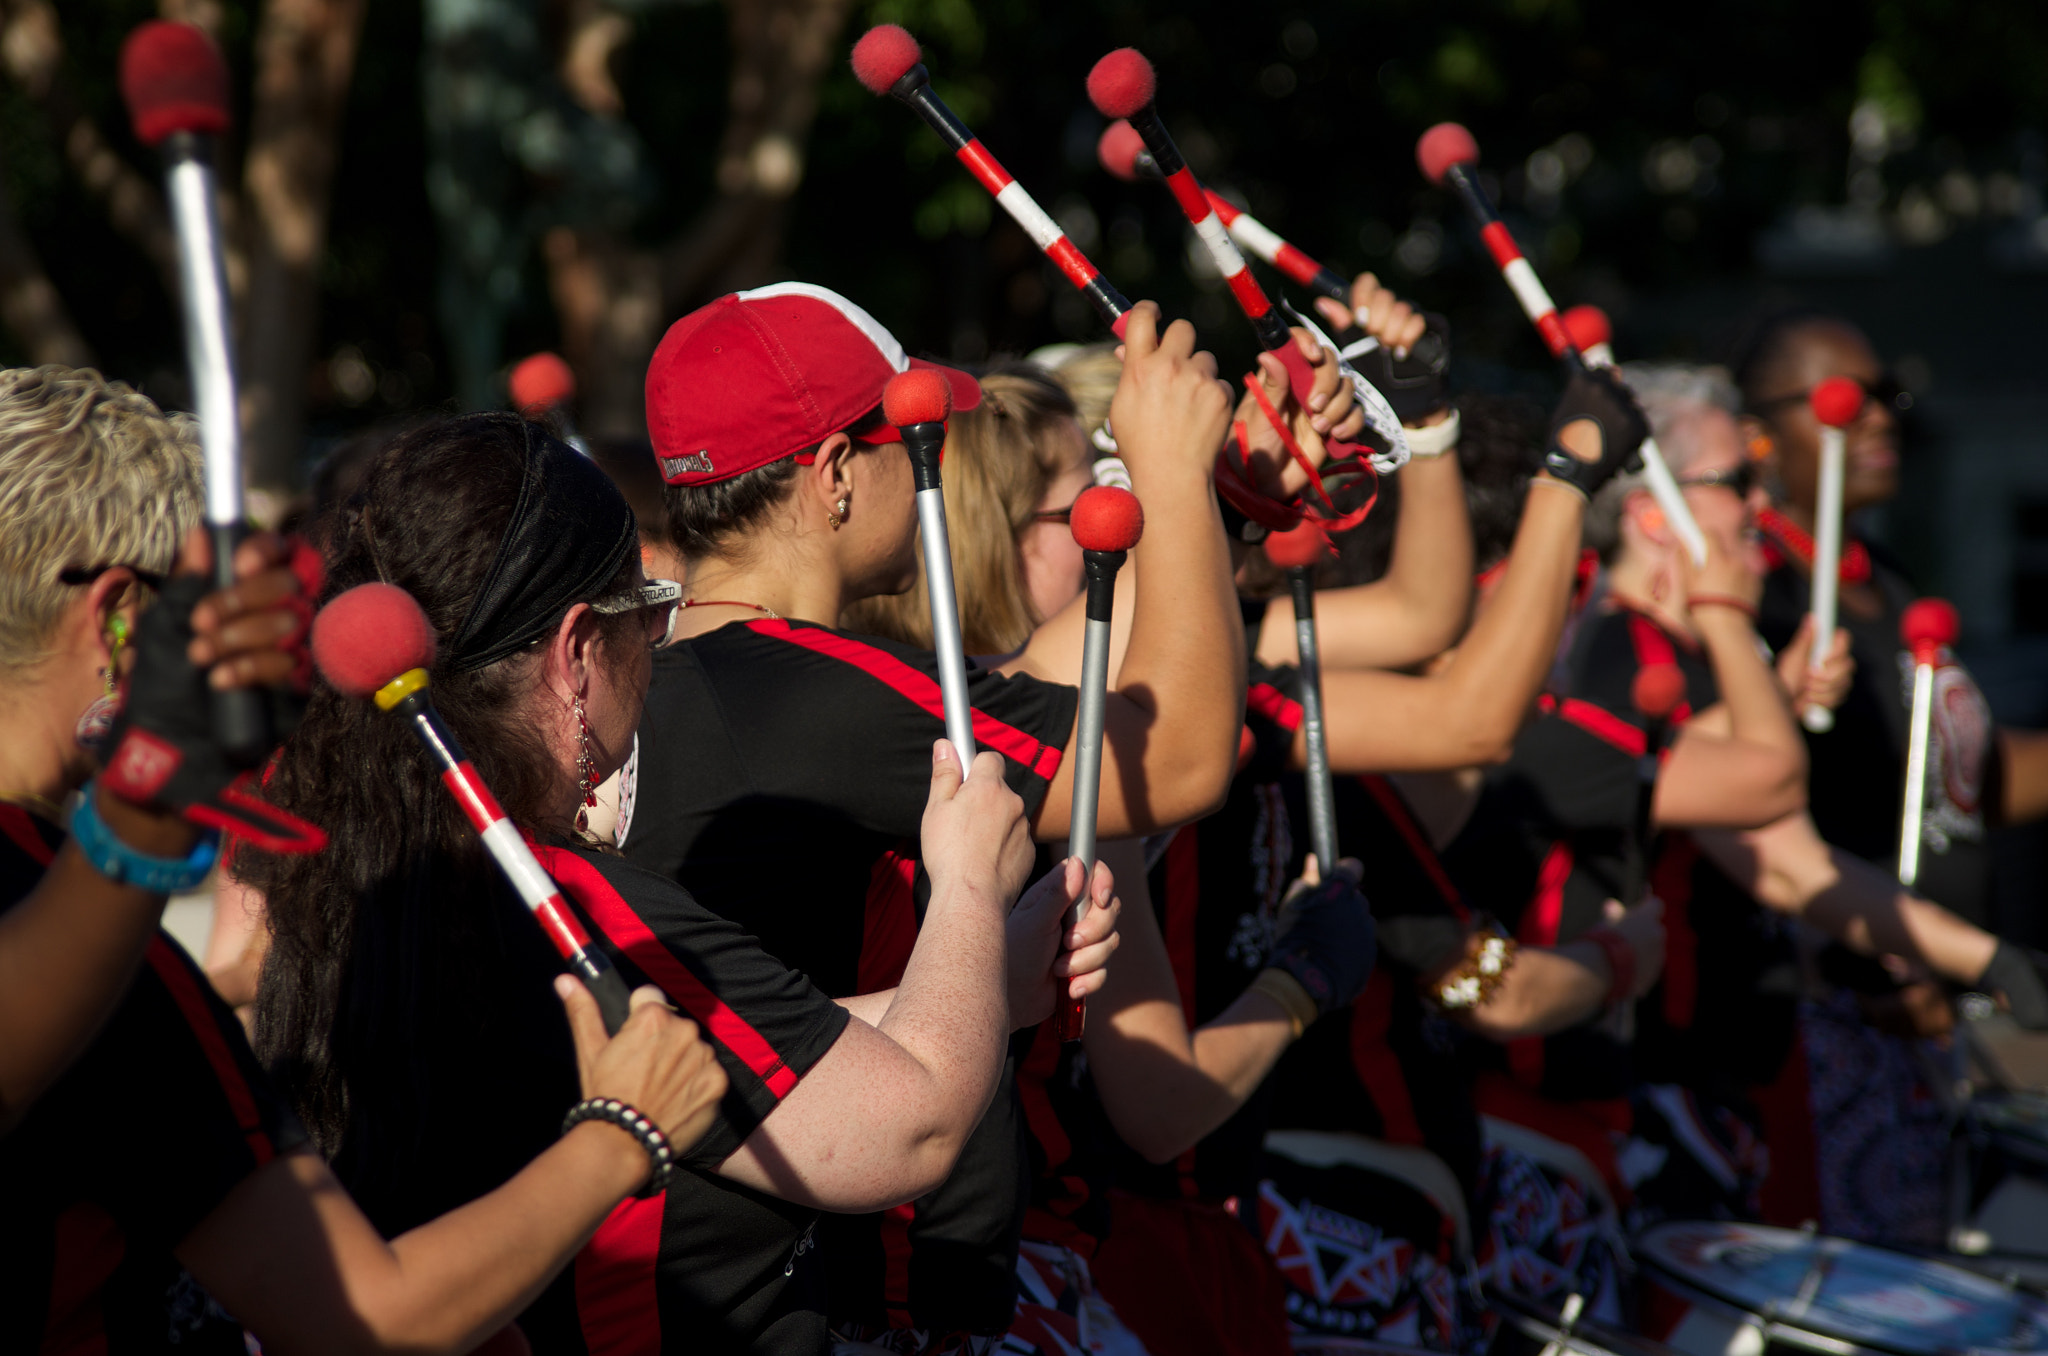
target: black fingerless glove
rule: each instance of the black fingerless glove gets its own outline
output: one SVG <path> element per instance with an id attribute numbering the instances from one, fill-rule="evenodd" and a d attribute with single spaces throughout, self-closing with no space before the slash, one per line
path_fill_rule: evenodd
<path id="1" fill-rule="evenodd" d="M 190 614 L 212 586 L 200 575 L 169 579 L 152 606 L 141 613 L 132 642 L 136 660 L 122 708 L 108 739 L 112 750 L 99 783 L 109 792 L 133 803 L 171 808 L 201 827 L 235 833 L 273 852 L 316 851 L 326 840 L 319 830 L 258 800 L 245 786 L 252 774 L 236 770 L 214 734 L 207 672 L 189 661 L 186 651 L 193 638 Z"/>
<path id="2" fill-rule="evenodd" d="M 1383 395 L 1402 423 L 1412 425 L 1448 406 L 1446 378 L 1450 353 L 1448 319 L 1436 313 L 1423 313 L 1427 328 L 1404 359 L 1394 360 L 1390 348 L 1362 336 L 1342 349 L 1342 356 Z"/>
<path id="3" fill-rule="evenodd" d="M 1376 957 L 1376 929 L 1370 906 L 1356 884 L 1339 875 L 1292 902 L 1293 923 L 1275 943 L 1265 965 L 1291 974 L 1315 1003 L 1320 1016 L 1348 1005 L 1366 985 Z"/>
<path id="4" fill-rule="evenodd" d="M 1610 370 L 1591 369 L 1574 372 L 1553 414 L 1548 445 L 1542 463 L 1549 475 L 1582 491 L 1589 499 L 1617 474 L 1640 465 L 1638 451 L 1649 433 L 1648 422 L 1633 396 Z M 1564 448 L 1557 437 L 1562 429 L 1581 419 L 1592 419 L 1600 428 L 1602 452 L 1596 461 L 1583 461 Z"/>

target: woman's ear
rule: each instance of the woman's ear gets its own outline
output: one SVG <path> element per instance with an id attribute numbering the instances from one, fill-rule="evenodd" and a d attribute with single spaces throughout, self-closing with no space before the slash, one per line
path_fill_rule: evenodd
<path id="1" fill-rule="evenodd" d="M 819 447 L 812 465 L 808 470 L 807 485 L 828 510 L 852 493 L 852 461 L 860 449 L 846 433 L 840 432 L 829 436 Z"/>
<path id="2" fill-rule="evenodd" d="M 1738 426 L 1745 445 L 1747 454 L 1752 461 L 1761 463 L 1770 460 L 1776 451 L 1775 441 L 1762 421 L 1753 415 L 1741 415 L 1738 420 Z"/>
<path id="3" fill-rule="evenodd" d="M 132 571 L 123 567 L 117 567 L 100 574 L 88 587 L 85 606 L 94 634 L 96 661 L 102 668 L 114 664 L 132 634 L 142 602 L 143 588 Z"/>
<path id="4" fill-rule="evenodd" d="M 542 681 L 566 704 L 589 693 L 593 670 L 599 661 L 597 650 L 601 642 L 600 617 L 588 604 L 578 603 L 569 608 L 546 647 Z"/>

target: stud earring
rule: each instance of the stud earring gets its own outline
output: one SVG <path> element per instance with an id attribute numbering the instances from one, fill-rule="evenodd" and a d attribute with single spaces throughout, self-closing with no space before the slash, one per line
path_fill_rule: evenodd
<path id="1" fill-rule="evenodd" d="M 1753 461 L 1762 461 L 1768 458 L 1774 450 L 1774 443 L 1768 434 L 1758 433 L 1748 439 L 1747 452 Z"/>
<path id="2" fill-rule="evenodd" d="M 847 514 L 849 505 L 849 497 L 843 495 L 836 505 L 836 512 L 828 514 L 828 522 L 833 530 L 837 530 L 842 526 Z"/>
<path id="3" fill-rule="evenodd" d="M 580 833 L 589 833 L 588 810 L 596 806 L 595 761 L 590 749 L 590 733 L 581 698 L 573 699 L 573 711 L 579 726 L 579 750 L 578 761 L 580 805 L 576 813 L 575 826 Z"/>

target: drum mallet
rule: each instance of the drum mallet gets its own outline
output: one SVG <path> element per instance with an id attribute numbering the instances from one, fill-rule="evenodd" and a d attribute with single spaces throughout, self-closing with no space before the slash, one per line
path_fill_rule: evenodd
<path id="1" fill-rule="evenodd" d="M 309 639 L 313 658 L 323 678 L 344 697 L 371 699 L 379 709 L 406 718 L 439 771 L 441 780 L 479 836 L 488 853 L 566 962 L 596 1000 L 608 1031 L 615 1035 L 630 1013 L 630 990 L 603 952 L 595 949 L 555 883 L 538 862 L 516 826 L 509 820 L 431 701 L 428 672 L 437 648 L 434 630 L 414 597 L 398 586 L 373 581 L 348 590 L 331 600 L 314 618 Z"/>
<path id="2" fill-rule="evenodd" d="M 1611 345 L 1612 329 L 1608 315 L 1598 306 L 1583 304 L 1570 308 L 1561 314 L 1561 322 L 1567 334 L 1589 367 L 1606 368 L 1615 366 L 1617 361 Z"/>
<path id="3" fill-rule="evenodd" d="M 1812 626 L 1811 671 L 1820 671 L 1831 646 L 1837 623 L 1846 447 L 1845 428 L 1859 416 L 1865 398 L 1862 387 L 1845 377 L 1830 377 L 1815 385 L 1808 400 L 1820 428 L 1819 473 L 1815 523 L 1815 547 L 1810 588 Z M 1803 725 L 1814 733 L 1825 733 L 1833 728 L 1833 714 L 1827 707 L 1810 704 L 1802 714 Z"/>
<path id="4" fill-rule="evenodd" d="M 1544 286 L 1520 250 L 1477 176 L 1478 147 L 1468 130 L 1456 123 L 1441 123 L 1427 130 L 1417 143 L 1417 161 L 1427 180 L 1451 186 L 1477 228 L 1485 245 L 1524 312 L 1555 357 L 1571 369 L 1593 367 L 1575 345 Z M 1706 560 L 1706 542 L 1654 438 L 1646 438 L 1640 447 L 1644 482 L 1694 561 L 1698 565 Z"/>
<path id="5" fill-rule="evenodd" d="M 1305 520 L 1290 530 L 1268 534 L 1263 546 L 1270 561 L 1287 574 L 1294 612 L 1306 758 L 1306 784 L 1311 843 L 1323 879 L 1328 880 L 1338 859 L 1333 790 L 1323 706 L 1314 607 L 1313 569 L 1333 555 L 1329 543 L 1316 524 Z"/>
<path id="6" fill-rule="evenodd" d="M 216 584 L 223 589 L 235 584 L 234 550 L 246 533 L 240 418 L 232 354 L 230 312 L 212 158 L 215 138 L 230 128 L 229 79 L 224 58 L 203 30 L 188 24 L 157 20 L 142 24 L 126 39 L 120 58 L 120 83 L 138 141 L 163 153 L 167 200 L 176 238 L 180 300 L 193 400 L 201 433 L 207 522 Z M 274 747 L 268 709 L 259 691 L 246 688 L 211 692 L 212 719 L 223 748 L 238 766 L 255 767 Z"/>
<path id="7" fill-rule="evenodd" d="M 1094 486 L 1082 491 L 1071 508 L 1070 527 L 1075 541 L 1083 548 L 1086 577 L 1085 629 L 1076 731 L 1068 855 L 1080 860 L 1083 868 L 1083 894 L 1072 910 L 1071 923 L 1077 927 L 1088 911 L 1096 857 L 1096 834 L 1103 749 L 1103 732 L 1116 576 L 1131 549 L 1142 537 L 1143 513 L 1139 500 L 1130 491 L 1112 486 Z M 1079 1040 L 1085 1032 L 1086 1000 L 1069 996 L 1056 1008 L 1056 1035 L 1063 1041 Z"/>
<path id="8" fill-rule="evenodd" d="M 1956 609 L 1944 599 L 1925 598 L 1908 605 L 1901 618 L 1900 637 L 1911 652 L 1915 669 L 1903 795 L 1897 872 L 1900 883 L 1910 889 L 1916 884 L 1924 819 L 1926 778 L 1935 678 L 1943 649 L 1953 644 L 1960 630 Z"/>
<path id="9" fill-rule="evenodd" d="M 514 408 L 524 417 L 538 421 L 553 421 L 566 444 L 586 457 L 591 455 L 587 442 L 580 434 L 571 415 L 570 406 L 576 395 L 577 385 L 573 371 L 559 355 L 548 350 L 528 356 L 515 365 L 508 375 L 508 388 Z"/>
<path id="10" fill-rule="evenodd" d="M 941 479 L 941 465 L 952 393 L 943 375 L 931 369 L 911 369 L 891 377 L 883 392 L 883 417 L 899 430 L 912 462 L 933 638 L 937 658 L 947 734 L 960 758 L 963 777 L 971 769 L 976 749 Z"/>

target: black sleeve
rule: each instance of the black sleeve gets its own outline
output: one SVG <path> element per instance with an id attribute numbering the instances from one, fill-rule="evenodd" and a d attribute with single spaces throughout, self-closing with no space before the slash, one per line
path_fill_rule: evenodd
<path id="1" fill-rule="evenodd" d="M 573 900 L 630 985 L 656 983 L 714 1044 L 730 1086 L 711 1129 L 685 1158 L 691 1165 L 710 1168 L 735 1151 L 837 1041 L 850 1016 L 800 973 L 785 967 L 739 926 L 708 911 L 676 883 L 614 856 L 540 847 L 535 855 Z"/>
<path id="2" fill-rule="evenodd" d="M 1517 738 L 1511 774 L 1533 794 L 1542 814 L 1558 832 L 1569 832 L 1624 827 L 1632 823 L 1640 790 L 1637 758 L 1562 714 L 1539 715 Z"/>

